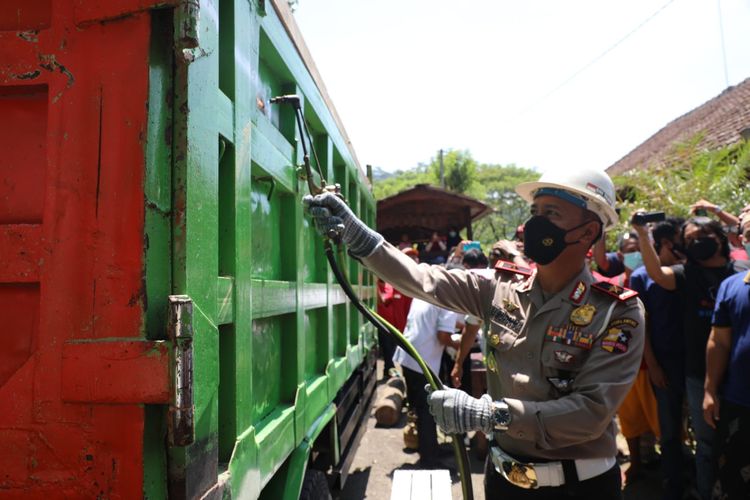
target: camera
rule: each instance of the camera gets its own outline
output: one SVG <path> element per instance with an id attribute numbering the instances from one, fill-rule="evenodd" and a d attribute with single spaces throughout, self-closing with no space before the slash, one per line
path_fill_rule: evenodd
<path id="1" fill-rule="evenodd" d="M 632 218 L 632 223 L 638 225 L 644 225 L 648 223 L 664 221 L 665 219 L 665 213 L 661 211 L 652 212 L 638 213 L 634 214 Z"/>

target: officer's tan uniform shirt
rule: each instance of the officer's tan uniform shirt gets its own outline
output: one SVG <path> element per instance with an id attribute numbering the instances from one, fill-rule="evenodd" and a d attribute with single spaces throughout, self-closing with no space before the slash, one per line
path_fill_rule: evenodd
<path id="1" fill-rule="evenodd" d="M 390 244 L 385 243 L 361 261 L 382 278 L 407 295 L 424 300 L 445 308 L 478 316 L 487 322 L 487 363 L 488 391 L 493 400 L 505 399 L 511 410 L 512 421 L 507 433 L 495 433 L 495 439 L 502 449 L 519 459 L 566 459 L 612 457 L 616 454 L 614 415 L 629 389 L 639 369 L 644 344 L 644 316 L 642 303 L 636 298 L 622 300 L 592 287 L 593 277 L 585 268 L 560 292 L 546 299 L 534 276 L 528 277 L 510 272 L 498 272 L 493 280 L 475 274 L 422 264 L 418 265 Z"/>

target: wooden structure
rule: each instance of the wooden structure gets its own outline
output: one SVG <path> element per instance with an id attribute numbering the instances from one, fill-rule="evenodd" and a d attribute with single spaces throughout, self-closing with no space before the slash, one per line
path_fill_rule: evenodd
<path id="1" fill-rule="evenodd" d="M 445 236 L 451 228 L 459 231 L 466 229 L 467 239 L 473 239 L 472 223 L 492 212 L 491 207 L 473 198 L 425 184 L 419 184 L 414 187 L 377 202 L 377 229 L 388 241 L 395 242 L 399 241 L 402 234 L 408 234 L 412 242 L 427 241 L 435 230 Z"/>

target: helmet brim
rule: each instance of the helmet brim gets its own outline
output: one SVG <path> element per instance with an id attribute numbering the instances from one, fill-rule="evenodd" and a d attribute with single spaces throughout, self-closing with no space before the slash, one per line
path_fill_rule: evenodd
<path id="1" fill-rule="evenodd" d="M 518 184 L 515 189 L 516 193 L 523 199 L 529 203 L 532 203 L 534 199 L 534 193 L 541 188 L 551 188 L 560 189 L 580 196 L 586 201 L 588 210 L 592 211 L 598 215 L 603 225 L 603 230 L 608 230 L 614 227 L 617 223 L 619 217 L 616 212 L 612 207 L 593 196 L 591 192 L 558 183 L 550 182 L 535 181 Z M 598 210 L 590 206 L 589 200 L 596 203 Z"/>

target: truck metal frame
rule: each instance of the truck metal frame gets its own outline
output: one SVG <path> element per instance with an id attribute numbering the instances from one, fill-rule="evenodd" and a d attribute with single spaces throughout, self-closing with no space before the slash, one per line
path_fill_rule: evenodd
<path id="1" fill-rule="evenodd" d="M 352 208 L 372 226 L 376 210 L 370 187 L 284 1 L 244 0 L 12 0 L 0 10 L 0 145 L 0 314 L 4 319 L 4 349 L 0 349 L 0 429 L 0 496 L 48 497 L 197 498 L 201 497 L 298 498 L 308 466 L 325 471 L 333 484 L 343 485 L 375 387 L 374 330 L 365 324 L 331 277 L 319 238 L 303 214 L 300 200 L 306 187 L 293 111 L 269 104 L 275 94 L 299 94 L 326 180 L 339 183 Z M 352 283 L 370 304 L 374 303 L 373 276 L 347 256 L 345 264 Z"/>

